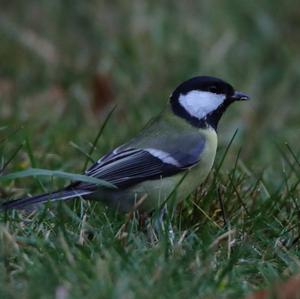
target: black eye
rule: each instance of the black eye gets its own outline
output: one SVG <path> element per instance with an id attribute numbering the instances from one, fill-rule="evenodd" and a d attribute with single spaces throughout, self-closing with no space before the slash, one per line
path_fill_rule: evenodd
<path id="1" fill-rule="evenodd" d="M 218 93 L 218 90 L 216 86 L 210 86 L 208 89 L 208 91 L 214 93 Z"/>

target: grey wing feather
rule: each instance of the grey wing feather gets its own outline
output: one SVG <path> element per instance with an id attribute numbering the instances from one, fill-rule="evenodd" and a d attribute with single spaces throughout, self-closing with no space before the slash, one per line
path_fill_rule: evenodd
<path id="1" fill-rule="evenodd" d="M 126 187 L 148 179 L 152 179 L 171 175 L 182 170 L 180 167 L 167 163 L 166 163 L 145 150 L 141 149 L 128 149 L 110 155 L 100 160 L 89 169 L 87 170 L 86 175 L 98 177 L 110 182 L 119 187 Z"/>
<path id="2" fill-rule="evenodd" d="M 176 147 L 173 142 L 165 142 L 166 148 L 162 148 L 162 150 L 153 148 L 133 148 L 122 145 L 103 157 L 86 171 L 86 175 L 97 177 L 112 183 L 119 187 L 127 187 L 140 182 L 151 179 L 156 179 L 169 176 L 180 172 L 195 165 L 199 160 L 200 155 L 204 147 L 204 139 L 194 135 L 188 136 L 184 135 Z M 89 188 L 93 185 L 88 184 L 84 184 L 83 188 Z"/>

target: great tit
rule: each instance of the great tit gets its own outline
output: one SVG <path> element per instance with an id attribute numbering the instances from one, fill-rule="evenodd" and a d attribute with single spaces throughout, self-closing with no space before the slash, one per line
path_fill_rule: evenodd
<path id="1" fill-rule="evenodd" d="M 250 99 L 247 95 L 237 91 L 228 83 L 220 79 L 207 76 L 199 76 L 188 80 L 179 85 L 170 96 L 169 101 L 164 110 L 155 118 L 135 137 L 124 144 L 114 149 L 102 157 L 96 163 L 86 170 L 85 175 L 95 177 L 111 183 L 118 188 L 110 189 L 83 182 L 73 182 L 68 186 L 58 191 L 26 198 L 6 202 L 1 206 L 4 210 L 13 208 L 22 209 L 30 205 L 51 201 L 64 200 L 79 197 L 90 200 L 98 200 L 103 202 L 107 205 L 123 212 L 128 212 L 137 207 L 139 211 L 148 212 L 157 208 L 172 194 L 176 195 L 177 201 L 187 198 L 208 175 L 213 165 L 217 147 L 217 126 L 222 115 L 230 104 L 236 101 L 242 101 Z"/>

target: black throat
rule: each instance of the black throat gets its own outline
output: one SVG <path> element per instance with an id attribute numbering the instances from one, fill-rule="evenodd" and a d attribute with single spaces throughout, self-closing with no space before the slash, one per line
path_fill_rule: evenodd
<path id="1" fill-rule="evenodd" d="M 208 114 L 204 117 L 200 119 L 194 116 L 190 115 L 188 111 L 186 111 L 184 107 L 179 103 L 178 98 L 174 99 L 171 95 L 170 102 L 171 106 L 174 113 L 175 114 L 180 117 L 183 118 L 193 126 L 199 128 L 204 128 L 211 127 L 217 130 L 218 123 L 221 117 L 227 108 L 232 102 L 233 101 L 227 100 L 226 100 L 215 110 Z"/>

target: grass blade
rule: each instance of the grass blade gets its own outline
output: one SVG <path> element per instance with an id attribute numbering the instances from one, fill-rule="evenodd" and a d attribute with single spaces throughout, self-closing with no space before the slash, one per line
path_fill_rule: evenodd
<path id="1" fill-rule="evenodd" d="M 9 164 L 16 156 L 22 148 L 24 146 L 23 142 L 22 144 L 17 147 L 17 148 L 13 153 L 4 164 L 0 170 L 0 175 L 1 175 Z"/>
<path id="2" fill-rule="evenodd" d="M 222 166 L 224 161 L 231 146 L 238 132 L 238 129 L 236 129 L 232 137 L 227 146 L 223 155 L 219 164 L 220 165 L 217 165 L 215 173 L 215 176 L 216 178 Z"/>
<path id="3" fill-rule="evenodd" d="M 99 139 L 101 136 L 110 118 L 115 110 L 117 106 L 118 105 L 115 105 L 108 114 L 103 123 L 94 141 L 90 150 L 87 155 L 87 158 L 84 165 L 83 170 L 84 171 L 86 169 L 91 156 L 92 156 L 94 149 L 95 149 Z"/>
<path id="4" fill-rule="evenodd" d="M 22 171 L 15 172 L 7 175 L 1 176 L 0 177 L 0 182 L 3 181 L 17 179 L 26 177 L 31 176 L 44 176 L 57 177 L 67 179 L 74 181 L 78 181 L 95 184 L 101 186 L 109 188 L 117 188 L 112 184 L 103 180 L 97 179 L 97 178 L 84 175 L 70 173 L 56 170 L 50 170 L 34 168 L 31 168 L 26 170 Z"/>

